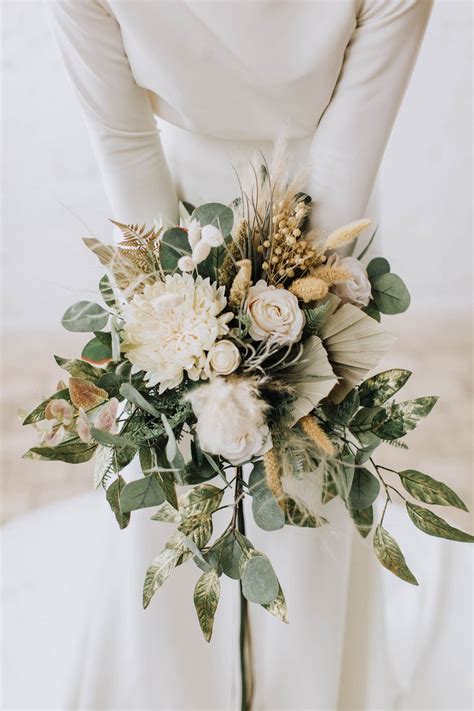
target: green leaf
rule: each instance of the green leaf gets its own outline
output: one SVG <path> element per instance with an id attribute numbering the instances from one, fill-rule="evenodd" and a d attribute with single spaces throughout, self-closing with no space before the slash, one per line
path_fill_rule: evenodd
<path id="1" fill-rule="evenodd" d="M 431 411 L 438 399 L 436 396 L 429 396 L 406 401 L 383 408 L 374 417 L 371 426 L 372 431 L 375 435 L 384 440 L 395 440 L 406 435 L 408 431 L 413 430 Z"/>
<path id="2" fill-rule="evenodd" d="M 64 399 L 70 402 L 70 396 L 69 389 L 65 388 L 55 393 L 44 400 L 25 417 L 22 423 L 24 425 L 29 425 L 45 419 L 45 414 L 46 408 L 50 401 L 57 399 Z"/>
<path id="3" fill-rule="evenodd" d="M 332 470 L 331 475 L 334 481 L 338 495 L 345 501 L 348 497 L 351 489 L 354 476 L 355 466 L 355 458 L 348 448 L 344 447 L 341 457 L 341 463 Z"/>
<path id="4" fill-rule="evenodd" d="M 62 324 L 65 329 L 72 332 L 86 332 L 101 331 L 107 324 L 109 317 L 109 313 L 101 306 L 95 302 L 85 301 L 80 301 L 68 308 L 62 318 Z"/>
<path id="5" fill-rule="evenodd" d="M 220 594 L 220 586 L 219 577 L 216 569 L 211 569 L 210 571 L 204 572 L 198 580 L 195 587 L 194 594 L 194 602 L 200 626 L 206 641 L 210 641 L 212 634 L 213 625 L 215 613 L 218 605 Z"/>
<path id="6" fill-rule="evenodd" d="M 366 509 L 371 506 L 378 496 L 380 489 L 380 482 L 367 468 L 359 467 L 355 469 L 353 481 L 349 496 L 349 501 L 350 507 L 357 510 Z"/>
<path id="7" fill-rule="evenodd" d="M 160 413 L 142 396 L 140 392 L 129 383 L 128 382 L 122 384 L 120 388 L 120 394 L 131 403 L 148 413 L 160 419 Z"/>
<path id="8" fill-rule="evenodd" d="M 118 375 L 114 372 L 104 372 L 101 376 L 96 382 L 97 386 L 105 390 L 108 394 L 110 398 L 115 397 L 119 399 L 123 399 L 120 393 L 120 387 L 123 383 L 123 379 Z"/>
<path id="9" fill-rule="evenodd" d="M 151 520 L 169 523 L 177 523 L 181 522 L 182 518 L 181 514 L 172 506 L 166 501 L 162 504 L 161 504 L 155 514 L 151 516 Z"/>
<path id="10" fill-rule="evenodd" d="M 165 501 L 165 494 L 158 480 L 154 474 L 149 476 L 127 483 L 121 492 L 120 501 L 121 512 L 125 513 L 143 508 L 160 505 Z"/>
<path id="11" fill-rule="evenodd" d="M 289 621 L 288 616 L 288 611 L 283 591 L 280 585 L 278 594 L 276 598 L 271 603 L 262 604 L 262 607 L 287 625 Z"/>
<path id="12" fill-rule="evenodd" d="M 429 510 L 406 501 L 406 506 L 408 514 L 415 526 L 425 533 L 433 536 L 461 542 L 474 542 L 474 536 L 468 533 L 451 526 L 446 521 Z"/>
<path id="13" fill-rule="evenodd" d="M 192 214 L 192 219 L 196 219 L 200 224 L 202 226 L 212 224 L 219 229 L 225 237 L 231 233 L 234 219 L 232 210 L 224 204 L 216 203 L 208 203 L 200 206 L 195 209 Z"/>
<path id="14" fill-rule="evenodd" d="M 414 498 L 424 503 L 456 507 L 467 512 L 468 510 L 465 504 L 455 492 L 445 484 L 427 475 L 415 470 L 405 470 L 398 473 L 404 487 Z"/>
<path id="15" fill-rule="evenodd" d="M 334 480 L 331 475 L 328 469 L 325 467 L 324 476 L 321 497 L 322 504 L 326 504 L 330 501 L 337 496 L 337 489 Z"/>
<path id="16" fill-rule="evenodd" d="M 130 513 L 122 513 L 120 506 L 120 494 L 125 485 L 125 481 L 122 476 L 119 475 L 117 479 L 108 486 L 106 493 L 106 498 L 112 510 L 115 515 L 120 528 L 122 529 L 126 528 L 130 521 Z"/>
<path id="17" fill-rule="evenodd" d="M 240 579 L 240 566 L 243 553 L 240 545 L 236 539 L 231 534 L 227 539 L 223 545 L 221 551 L 220 564 L 224 573 L 229 577 L 233 579 Z"/>
<path id="18" fill-rule="evenodd" d="M 411 371 L 400 369 L 392 369 L 380 373 L 363 382 L 359 388 L 360 404 L 365 407 L 370 407 L 379 406 L 383 404 L 403 387 L 411 375 Z"/>
<path id="19" fill-rule="evenodd" d="M 348 509 L 352 519 L 360 535 L 364 538 L 368 536 L 372 528 L 374 518 L 373 511 L 373 507 L 371 506 L 365 509 L 360 510 L 352 509 L 349 505 Z"/>
<path id="20" fill-rule="evenodd" d="M 131 447 L 136 449 L 136 445 L 132 440 L 127 437 L 120 434 L 113 434 L 106 431 L 91 427 L 91 433 L 93 437 L 99 444 L 107 446 L 115 447 L 122 446 Z"/>
<path id="21" fill-rule="evenodd" d="M 84 379 L 94 383 L 103 375 L 103 370 L 96 368 L 83 360 L 75 359 L 65 359 L 55 355 L 54 357 L 57 364 L 69 373 L 71 376 Z"/>
<path id="22" fill-rule="evenodd" d="M 115 450 L 108 446 L 98 445 L 96 449 L 94 463 L 94 488 L 97 489 L 111 474 L 115 472 L 114 461 Z"/>
<path id="23" fill-rule="evenodd" d="M 166 457 L 169 463 L 173 463 L 176 457 L 178 452 L 176 440 L 172 429 L 165 414 L 161 412 L 161 420 L 166 434 L 168 438 L 165 451 Z"/>
<path id="24" fill-rule="evenodd" d="M 178 548 L 167 546 L 151 563 L 147 571 L 145 578 L 143 592 L 143 607 L 146 608 L 149 604 L 154 594 L 163 584 L 178 564 L 183 554 L 184 545 Z"/>
<path id="25" fill-rule="evenodd" d="M 305 321 L 304 334 L 308 336 L 318 336 L 329 312 L 331 305 L 330 300 L 317 305 L 312 308 L 304 309 Z"/>
<path id="26" fill-rule="evenodd" d="M 329 522 L 323 517 L 314 515 L 310 511 L 302 502 L 288 496 L 285 501 L 285 520 L 286 524 L 301 527 L 316 528 L 327 524 Z"/>
<path id="27" fill-rule="evenodd" d="M 97 447 L 96 443 L 91 444 L 75 440 L 63 443 L 54 447 L 33 447 L 28 451 L 40 456 L 43 459 L 54 461 L 63 461 L 67 463 L 76 464 L 83 463 L 89 461 L 93 456 Z"/>
<path id="28" fill-rule="evenodd" d="M 93 363 L 103 363 L 112 359 L 111 339 L 108 344 L 104 342 L 96 336 L 88 342 L 83 349 L 81 355 L 82 358 Z M 105 334 L 109 336 L 112 334 Z"/>
<path id="29" fill-rule="evenodd" d="M 380 257 L 376 257 L 370 261 L 367 267 L 367 273 L 370 281 L 372 282 L 376 279 L 382 275 L 390 272 L 390 265 L 388 261 L 384 258 Z"/>
<path id="30" fill-rule="evenodd" d="M 395 575 L 407 582 L 414 585 L 418 585 L 418 582 L 407 566 L 406 561 L 397 543 L 390 533 L 380 525 L 378 525 L 375 532 L 374 539 L 374 547 L 377 558 L 383 566 Z"/>
<path id="31" fill-rule="evenodd" d="M 391 273 L 387 273 L 380 276 L 372 283 L 372 298 L 377 308 L 384 314 L 398 314 L 407 310 L 410 304 L 410 295 L 403 281 L 398 275 Z"/>
<path id="32" fill-rule="evenodd" d="M 160 263 L 164 271 L 168 273 L 176 272 L 178 260 L 183 256 L 192 254 L 186 231 L 178 227 L 174 227 L 164 232 L 160 241 Z"/>
<path id="33" fill-rule="evenodd" d="M 172 472 L 160 471 L 160 466 L 155 448 L 141 447 L 139 451 L 140 464 L 144 475 L 155 474 L 157 479 L 162 487 L 168 502 L 177 510 L 179 509 L 174 477 Z"/>
<path id="34" fill-rule="evenodd" d="M 323 405 L 323 412 L 330 421 L 332 425 L 336 425 L 347 426 L 350 422 L 360 406 L 359 395 L 356 389 L 352 389 L 342 401 L 336 405 L 329 403 Z"/>
<path id="35" fill-rule="evenodd" d="M 369 408 L 363 407 L 356 414 L 353 418 L 350 425 L 350 430 L 357 438 L 362 445 L 374 448 L 380 444 L 381 440 L 372 430 L 372 424 L 376 416 L 384 410 L 380 407 Z"/>
<path id="36" fill-rule="evenodd" d="M 245 598 L 251 602 L 263 604 L 268 604 L 274 601 L 279 594 L 280 586 L 277 578 L 269 559 L 262 553 L 251 549 L 249 558 L 244 560 L 241 564 L 241 570 L 242 592 Z"/>
<path id="37" fill-rule="evenodd" d="M 117 304 L 115 296 L 114 291 L 109 278 L 106 273 L 101 279 L 99 283 L 99 289 L 102 297 L 106 305 L 111 308 L 116 308 Z"/>
<path id="38" fill-rule="evenodd" d="M 268 494 L 253 497 L 252 506 L 252 511 L 255 522 L 262 530 L 269 531 L 277 530 L 284 527 L 285 523 L 285 513 L 271 492 Z"/>
<path id="39" fill-rule="evenodd" d="M 381 315 L 373 300 L 371 299 L 368 304 L 368 305 L 362 308 L 361 310 L 369 316 L 375 320 L 380 323 L 381 321 Z"/>

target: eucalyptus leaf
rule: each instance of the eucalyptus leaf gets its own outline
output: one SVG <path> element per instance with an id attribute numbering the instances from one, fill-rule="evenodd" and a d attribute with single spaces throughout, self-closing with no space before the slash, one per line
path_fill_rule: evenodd
<path id="1" fill-rule="evenodd" d="M 105 344 L 99 337 L 95 336 L 85 345 L 80 356 L 84 359 L 93 363 L 101 364 L 112 359 L 112 354 L 111 341 Z M 111 336 L 108 332 L 106 335 Z"/>
<path id="2" fill-rule="evenodd" d="M 234 221 L 233 212 L 230 208 L 225 205 L 218 203 L 208 203 L 200 206 L 195 209 L 192 214 L 192 219 L 196 220 L 203 226 L 211 224 L 218 228 L 225 237 L 231 233 Z"/>
<path id="3" fill-rule="evenodd" d="M 355 457 L 351 451 L 345 446 L 341 455 L 341 463 L 331 471 L 331 475 L 334 481 L 338 495 L 345 501 L 349 495 L 354 477 L 355 465 Z"/>
<path id="4" fill-rule="evenodd" d="M 380 276 L 372 282 L 372 298 L 376 306 L 382 313 L 392 315 L 401 313 L 407 310 L 410 304 L 410 295 L 403 281 L 398 275 L 391 273 L 387 273 Z"/>
<path id="5" fill-rule="evenodd" d="M 126 528 L 130 521 L 130 513 L 122 513 L 120 506 L 120 494 L 125 485 L 125 480 L 119 475 L 117 479 L 108 486 L 106 493 L 106 498 L 116 518 L 120 528 L 122 529 Z"/>
<path id="6" fill-rule="evenodd" d="M 404 487 L 414 498 L 424 503 L 456 507 L 467 512 L 468 510 L 465 504 L 455 492 L 445 484 L 427 475 L 415 470 L 405 470 L 398 473 Z"/>
<path id="7" fill-rule="evenodd" d="M 269 531 L 277 530 L 284 527 L 285 523 L 285 513 L 271 492 L 269 494 L 261 496 L 254 496 L 252 503 L 252 511 L 255 522 L 262 530 Z"/>
<path id="8" fill-rule="evenodd" d="M 388 531 L 378 524 L 375 532 L 374 539 L 374 547 L 376 555 L 382 565 L 396 576 L 409 583 L 418 586 L 418 582 L 408 567 L 406 561 L 400 548 L 395 540 Z"/>
<path id="9" fill-rule="evenodd" d="M 185 516 L 190 516 L 199 513 L 213 513 L 220 505 L 224 494 L 224 490 L 210 484 L 204 483 L 193 488 L 181 496 L 179 501 L 180 509 Z"/>
<path id="10" fill-rule="evenodd" d="M 358 390 L 359 392 L 360 404 L 365 407 L 373 407 L 382 405 L 403 387 L 411 375 L 411 371 L 402 369 L 392 369 L 380 373 L 368 379 L 362 383 Z"/>
<path id="11" fill-rule="evenodd" d="M 372 282 L 376 279 L 382 275 L 390 272 L 390 265 L 387 259 L 380 257 L 376 257 L 371 260 L 367 266 L 366 270 L 370 281 Z"/>
<path id="12" fill-rule="evenodd" d="M 91 427 L 91 433 L 96 442 L 102 445 L 114 447 L 119 446 L 124 446 L 129 447 L 136 448 L 135 444 L 132 440 L 127 437 L 120 434 L 113 434 L 109 432 L 99 429 L 95 427 Z"/>
<path id="13" fill-rule="evenodd" d="M 134 386 L 127 382 L 122 384 L 120 388 L 120 394 L 130 402 L 146 412 L 160 419 L 161 414 L 148 402 Z"/>
<path id="14" fill-rule="evenodd" d="M 427 509 L 406 501 L 406 506 L 408 514 L 414 525 L 426 534 L 455 541 L 464 542 L 474 542 L 474 536 L 468 533 L 454 527 L 449 524 L 443 519 L 431 511 Z"/>
<path id="15" fill-rule="evenodd" d="M 121 492 L 120 501 L 121 512 L 125 513 L 143 508 L 161 505 L 165 500 L 165 494 L 162 487 L 154 474 L 131 482 L 126 485 Z"/>
<path id="16" fill-rule="evenodd" d="M 375 320 L 380 323 L 381 321 L 381 315 L 373 300 L 371 299 L 367 305 L 367 306 L 363 307 L 362 310 L 367 315 Z"/>
<path id="17" fill-rule="evenodd" d="M 80 301 L 69 307 L 62 317 L 62 325 L 66 330 L 74 332 L 86 332 L 101 331 L 107 324 L 109 317 L 109 312 L 97 303 L 88 301 Z"/>
<path id="18" fill-rule="evenodd" d="M 220 559 L 220 564 L 224 573 L 229 577 L 233 579 L 240 579 L 240 565 L 243 553 L 240 544 L 231 534 L 225 542 L 222 547 Z"/>
<path id="19" fill-rule="evenodd" d="M 195 587 L 194 594 L 194 602 L 200 626 L 206 641 L 210 641 L 212 633 L 214 618 L 218 604 L 220 595 L 220 586 L 219 577 L 216 569 L 211 569 L 210 571 L 204 572 L 198 580 Z"/>
<path id="20" fill-rule="evenodd" d="M 280 587 L 277 577 L 269 560 L 264 554 L 253 550 L 251 556 L 241 563 L 241 574 L 242 592 L 245 598 L 251 602 L 262 604 L 268 604 L 274 601 L 277 597 L 279 593 Z"/>
<path id="21" fill-rule="evenodd" d="M 191 254 L 191 249 L 186 231 L 178 227 L 174 227 L 165 231 L 162 236 L 160 242 L 160 263 L 163 270 L 168 273 L 172 273 L 176 271 L 178 262 L 181 257 Z"/>
<path id="22" fill-rule="evenodd" d="M 356 509 L 366 509 L 371 506 L 378 496 L 380 491 L 380 482 L 369 470 L 363 467 L 357 467 L 355 470 L 353 481 L 349 496 L 349 503 L 351 508 Z"/>
<path id="23" fill-rule="evenodd" d="M 380 444 L 381 438 L 376 435 L 372 429 L 374 420 L 379 414 L 385 411 L 380 407 L 374 407 L 372 408 L 362 407 L 354 416 L 350 424 L 350 430 L 357 438 L 362 445 L 369 447 L 373 446 L 374 448 Z"/>

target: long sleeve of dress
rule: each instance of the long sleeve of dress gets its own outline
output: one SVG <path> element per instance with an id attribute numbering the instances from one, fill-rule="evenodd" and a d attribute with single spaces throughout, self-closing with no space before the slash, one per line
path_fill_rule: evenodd
<path id="1" fill-rule="evenodd" d="M 356 26 L 347 46 L 339 78 L 330 101 L 321 118 L 311 145 L 310 155 L 312 166 L 308 189 L 315 203 L 314 227 L 329 230 L 363 216 L 392 127 L 414 67 L 432 7 L 432 0 L 368 0 L 360 3 Z"/>
<path id="2" fill-rule="evenodd" d="M 90 136 L 114 218 L 122 222 L 153 225 L 154 218 L 165 223 L 175 223 L 178 218 L 178 201 L 162 148 L 158 130 L 147 92 L 135 81 L 124 47 L 119 24 L 98 0 L 49 0 L 46 5 L 50 26 L 68 75 L 78 97 Z"/>

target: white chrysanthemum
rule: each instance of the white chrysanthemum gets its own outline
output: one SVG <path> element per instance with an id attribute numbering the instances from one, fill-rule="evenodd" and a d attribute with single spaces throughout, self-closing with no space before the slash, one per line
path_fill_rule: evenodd
<path id="1" fill-rule="evenodd" d="M 134 371 L 146 371 L 145 379 L 149 387 L 159 384 L 159 392 L 180 385 L 185 372 L 193 381 L 206 376 L 204 370 L 208 353 L 218 337 L 228 333 L 227 323 L 234 316 L 230 312 L 222 313 L 227 303 L 223 287 L 217 287 L 215 283 L 211 284 L 209 278 L 204 279 L 199 276 L 195 279 L 189 274 L 166 275 L 165 281 L 145 286 L 143 293 L 135 295 L 127 308 L 125 317 L 123 350 L 134 367 Z"/>

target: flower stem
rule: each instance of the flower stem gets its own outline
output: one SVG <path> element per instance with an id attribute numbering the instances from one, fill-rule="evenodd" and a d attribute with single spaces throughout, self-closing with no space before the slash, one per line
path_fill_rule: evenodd
<path id="1" fill-rule="evenodd" d="M 248 609 L 248 603 L 242 592 L 242 584 L 240 580 L 240 619 L 239 642 L 241 686 L 241 711 L 251 711 L 252 706 L 253 688 L 252 659 L 251 652 L 251 642 Z M 237 468 L 234 517 L 236 515 L 237 528 L 241 535 L 245 537 L 245 523 L 243 507 L 243 498 L 241 490 L 242 480 L 242 467 Z"/>

